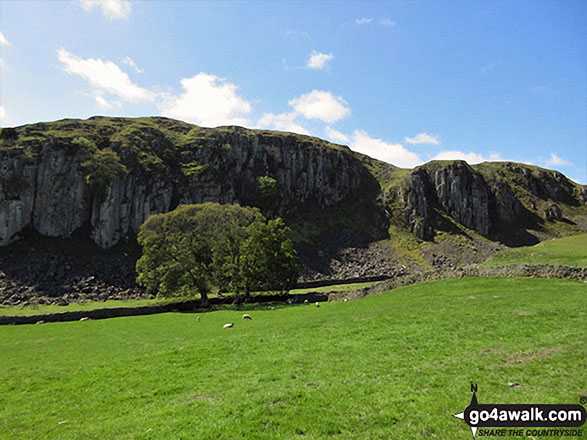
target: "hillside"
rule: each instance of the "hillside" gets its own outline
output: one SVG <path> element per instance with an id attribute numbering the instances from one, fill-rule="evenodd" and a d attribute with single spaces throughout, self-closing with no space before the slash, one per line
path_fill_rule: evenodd
<path id="1" fill-rule="evenodd" d="M 304 280 L 361 278 L 372 276 L 388 276 L 429 267 L 452 267 L 471 262 L 481 262 L 504 247 L 534 244 L 549 238 L 587 232 L 587 189 L 555 171 L 514 163 L 487 163 L 471 166 L 462 161 L 435 161 L 407 171 L 356 153 L 345 147 L 312 137 L 280 132 L 232 127 L 204 128 L 165 118 L 124 118 L 94 117 L 87 120 L 66 120 L 1 129 L 0 138 L 0 246 L 0 267 L 15 284 L 5 285 L 5 292 L 35 287 L 45 291 L 95 276 L 123 290 L 133 289 L 133 265 L 137 250 L 134 241 L 138 229 L 150 214 L 172 210 L 178 205 L 211 201 L 258 206 L 267 216 L 283 216 L 294 231 L 293 238 L 305 264 Z M 47 281 L 43 275 L 50 272 L 56 275 Z M 111 256 L 119 257 L 111 270 Z"/>

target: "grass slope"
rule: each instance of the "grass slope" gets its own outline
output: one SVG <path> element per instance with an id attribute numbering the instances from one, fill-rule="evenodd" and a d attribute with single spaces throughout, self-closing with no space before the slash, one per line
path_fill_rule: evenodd
<path id="1" fill-rule="evenodd" d="M 587 346 L 584 325 L 587 319 L 584 283 L 562 280 L 508 279 L 491 278 L 442 281 L 411 286 L 355 302 L 281 307 L 271 311 L 262 308 L 249 310 L 253 321 L 241 320 L 242 309 L 201 313 L 199 322 L 193 314 L 168 314 L 97 321 L 0 327 L 0 439 L 162 439 L 326 439 L 471 439 L 469 427 L 451 415 L 463 411 L 470 401 L 470 382 L 478 383 L 480 403 L 576 403 L 580 395 L 585 395 Z M 233 329 L 221 328 L 227 321 L 236 323 Z M 507 382 L 519 382 L 523 387 L 510 388 Z"/>
<path id="2" fill-rule="evenodd" d="M 543 242 L 533 246 L 509 249 L 499 252 L 483 265 L 493 266 L 515 264 L 549 264 L 582 267 L 587 267 L 587 233 L 578 235 L 555 239 Z"/>

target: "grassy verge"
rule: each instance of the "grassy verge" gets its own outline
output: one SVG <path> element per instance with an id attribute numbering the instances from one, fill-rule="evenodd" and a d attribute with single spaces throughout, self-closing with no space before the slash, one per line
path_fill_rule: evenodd
<path id="1" fill-rule="evenodd" d="M 534 246 L 508 249 L 498 253 L 482 265 L 493 266 L 515 264 L 549 264 L 582 267 L 587 266 L 587 234 L 581 234 L 542 242 Z"/>
<path id="2" fill-rule="evenodd" d="M 242 310 L 225 310 L 199 314 L 177 313 L 106 320 L 0 327 L 0 438 L 118 439 L 297 439 L 471 439 L 471 432 L 465 424 L 451 415 L 463 411 L 470 401 L 470 383 L 478 383 L 480 403 L 575 403 L 586 393 L 587 371 L 581 367 L 587 358 L 585 284 L 567 280 L 485 278 L 441 281 L 410 286 L 354 302 L 280 307 L 275 310 L 254 310 L 251 321 L 241 319 Z M 232 329 L 222 329 L 227 321 L 236 323 Z M 510 387 L 507 382 L 518 382 L 522 387 Z"/>

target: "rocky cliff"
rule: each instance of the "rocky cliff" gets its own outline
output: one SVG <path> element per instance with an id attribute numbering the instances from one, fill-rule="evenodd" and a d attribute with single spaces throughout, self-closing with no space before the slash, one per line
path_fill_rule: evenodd
<path id="1" fill-rule="evenodd" d="M 210 201 L 258 206 L 269 216 L 280 215 L 289 219 L 301 242 L 309 235 L 317 236 L 341 227 L 346 231 L 335 236 L 344 237 L 352 229 L 358 234 L 347 240 L 356 248 L 369 245 L 356 246 L 357 235 L 368 242 L 386 237 L 390 224 L 409 231 L 421 240 L 434 241 L 438 231 L 471 230 L 483 237 L 511 245 L 531 243 L 548 237 L 579 232 L 587 228 L 587 190 L 557 172 L 515 163 L 487 163 L 471 166 L 462 161 L 434 161 L 411 170 L 403 170 L 352 152 L 349 148 L 307 136 L 237 127 L 203 128 L 164 118 L 115 118 L 95 117 L 85 121 L 67 120 L 3 129 L 0 135 L 0 245 L 8 245 L 29 230 L 50 237 L 66 237 L 81 230 L 102 248 L 108 248 L 125 239 L 134 236 L 149 215 L 174 209 L 177 205 Z"/>
<path id="2" fill-rule="evenodd" d="M 483 236 L 512 244 L 532 244 L 540 240 L 540 233 L 557 235 L 557 229 L 579 232 L 585 230 L 587 217 L 587 188 L 573 183 L 560 173 L 532 166 L 504 162 L 487 163 L 471 166 L 463 161 L 434 161 L 416 168 L 403 178 L 399 184 L 390 188 L 386 197 L 391 203 L 399 220 L 417 237 L 424 240 L 433 240 L 436 230 L 443 229 L 441 217 L 447 217 Z M 560 225 L 554 225 L 554 221 L 560 221 Z"/>
<path id="3" fill-rule="evenodd" d="M 120 118 L 92 118 L 86 121 L 68 120 L 3 130 L 0 150 L 0 246 L 18 240 L 23 231 L 31 230 L 50 237 L 65 237 L 86 225 L 93 241 L 103 248 L 109 248 L 124 238 L 137 233 L 141 224 L 153 213 L 167 212 L 177 205 L 210 201 L 256 205 L 274 213 L 287 216 L 300 204 L 312 203 L 325 210 L 350 196 L 361 188 L 373 185 L 374 180 L 348 148 L 305 136 L 232 127 L 206 129 L 163 118 L 124 119 Z"/>
<path id="4" fill-rule="evenodd" d="M 514 163 L 487 163 L 471 166 L 461 161 L 435 161 L 407 171 L 353 152 L 346 147 L 308 136 L 236 127 L 203 128 L 164 118 L 94 118 L 85 121 L 67 120 L 2 129 L 0 133 L 0 247 L 0 304 L 27 304 L 32 297 L 39 303 L 66 303 L 72 301 L 134 298 L 145 294 L 135 283 L 134 265 L 140 251 L 133 244 L 136 233 L 149 215 L 174 209 L 178 204 L 211 201 L 259 206 L 268 216 L 283 216 L 292 228 L 295 243 L 306 268 L 301 281 L 334 280 L 396 276 L 433 267 L 453 269 L 463 264 L 480 262 L 505 246 L 531 244 L 544 239 L 587 231 L 587 189 L 555 171 Z M 73 237 L 64 241 L 42 237 Z"/>

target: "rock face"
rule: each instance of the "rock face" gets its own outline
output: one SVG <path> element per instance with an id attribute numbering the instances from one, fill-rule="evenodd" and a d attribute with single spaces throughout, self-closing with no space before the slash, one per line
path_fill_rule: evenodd
<path id="1" fill-rule="evenodd" d="M 484 236 L 494 234 L 505 228 L 515 232 L 518 229 L 530 227 L 540 228 L 543 219 L 550 221 L 563 220 L 563 211 L 559 205 L 560 203 L 580 209 L 586 205 L 585 188 L 573 184 L 559 172 L 508 163 L 482 164 L 472 167 L 463 161 L 434 161 L 416 168 L 407 175 L 399 185 L 390 189 L 393 194 L 385 196 L 387 200 L 396 200 L 396 213 L 408 228 L 418 237 L 424 240 L 430 240 L 434 235 L 434 230 L 439 228 L 441 217 L 446 216 Z M 522 196 L 528 206 L 521 202 Z"/>
<path id="2" fill-rule="evenodd" d="M 104 249 L 136 235 L 141 225 L 151 214 L 166 212 L 179 205 L 205 202 L 236 203 L 259 207 L 269 216 L 289 217 L 303 207 L 306 223 L 301 229 L 312 229 L 308 224 L 321 222 L 332 231 L 329 209 L 336 208 L 339 216 L 346 217 L 357 211 L 363 212 L 362 223 L 354 229 L 374 227 L 385 236 L 391 221 L 424 240 L 432 240 L 439 229 L 453 233 L 455 226 L 461 225 L 483 236 L 499 240 L 513 234 L 528 242 L 528 230 L 545 230 L 544 221 L 565 223 L 569 234 L 586 228 L 587 189 L 570 181 L 558 172 L 512 163 L 487 163 L 471 166 L 463 161 L 433 161 L 408 172 L 354 153 L 349 148 L 307 136 L 237 127 L 203 128 L 164 118 L 95 118 L 84 121 L 66 120 L 2 130 L 0 134 L 0 246 L 15 242 L 27 229 L 49 237 L 67 237 L 77 231 L 82 231 Z M 361 201 L 346 211 L 339 206 L 349 201 Z M 320 221 L 312 219 L 314 206 L 323 213 Z M 355 220 L 346 220 L 344 228 Z"/>
<path id="3" fill-rule="evenodd" d="M 490 192 L 488 186 L 480 174 L 475 172 L 465 161 L 452 161 L 446 163 L 432 162 L 414 169 L 400 187 L 398 194 L 399 199 L 405 208 L 404 213 L 404 218 L 415 235 L 422 239 L 428 240 L 432 237 L 434 221 L 432 213 L 437 209 L 448 214 L 452 218 L 458 222 L 484 235 L 488 234 L 491 226 L 491 221 L 489 213 L 489 204 Z"/>
<path id="4" fill-rule="evenodd" d="M 351 195 L 372 178 L 348 148 L 327 143 L 315 138 L 290 134 L 248 130 L 238 127 L 224 127 L 220 129 L 203 129 L 163 118 L 153 118 L 143 123 L 132 120 L 105 118 L 94 118 L 87 121 L 60 121 L 60 127 L 66 136 L 52 136 L 44 124 L 16 128 L 19 138 L 1 144 L 0 157 L 0 245 L 6 245 L 16 240 L 26 228 L 50 237 L 66 237 L 85 225 L 89 226 L 91 239 L 102 248 L 109 248 L 125 237 L 136 234 L 149 215 L 169 211 L 178 205 L 211 201 L 223 203 L 240 203 L 263 206 L 263 194 L 259 194 L 258 177 L 268 177 L 274 182 L 279 196 L 274 211 L 282 216 L 295 209 L 296 204 L 311 202 L 322 208 L 331 207 Z M 89 153 L 72 141 L 81 136 L 115 152 L 129 172 L 97 193 L 87 182 Z M 123 137 L 115 135 L 122 130 L 128 130 Z M 195 129 L 197 136 L 189 137 Z M 67 134 L 74 131 L 78 136 Z"/>

